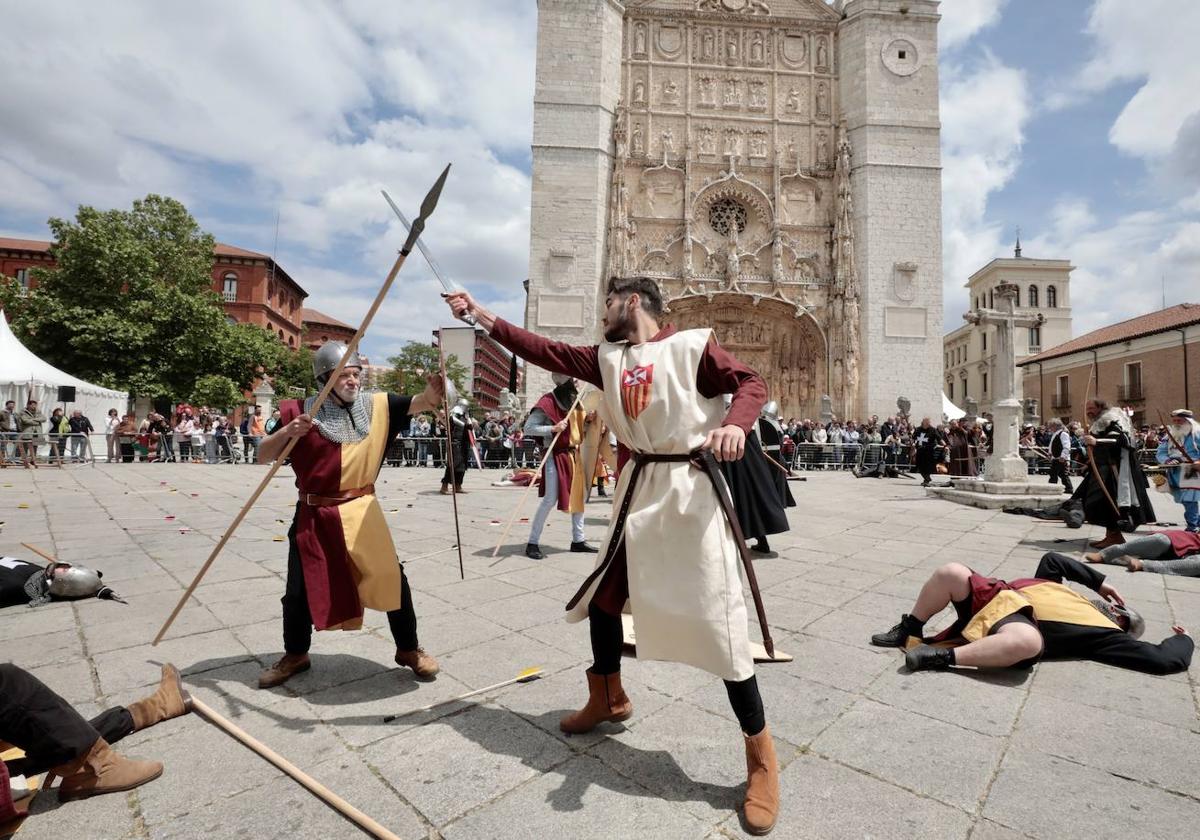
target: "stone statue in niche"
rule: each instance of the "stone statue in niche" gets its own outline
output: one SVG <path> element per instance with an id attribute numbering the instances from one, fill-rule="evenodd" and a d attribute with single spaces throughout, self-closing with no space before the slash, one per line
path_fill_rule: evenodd
<path id="1" fill-rule="evenodd" d="M 661 146 L 664 156 L 669 155 L 674 153 L 674 136 L 672 128 L 668 126 L 663 131 L 661 135 Z"/>
<path id="2" fill-rule="evenodd" d="M 723 103 L 724 107 L 729 108 L 736 108 L 740 106 L 741 102 L 741 94 L 740 85 L 737 79 L 733 77 L 726 79 L 724 92 Z"/>
<path id="3" fill-rule="evenodd" d="M 766 157 L 767 153 L 767 133 L 762 130 L 757 130 L 751 133 L 750 142 L 750 156 L 755 157 Z"/>
<path id="4" fill-rule="evenodd" d="M 725 55 L 727 63 L 732 64 L 738 63 L 740 51 L 740 33 L 735 30 L 727 30 L 725 34 Z"/>
<path id="5" fill-rule="evenodd" d="M 725 140 L 724 151 L 724 155 L 732 155 L 736 156 L 740 154 L 740 150 L 741 132 L 737 129 L 731 128 L 727 128 L 724 133 Z"/>
<path id="6" fill-rule="evenodd" d="M 801 109 L 801 105 L 800 92 L 798 88 L 792 87 L 788 92 L 786 100 L 786 110 L 792 113 L 800 113 Z"/>
<path id="7" fill-rule="evenodd" d="M 637 225 L 635 220 L 629 219 L 626 226 L 627 232 L 627 265 L 630 270 L 635 270 L 638 262 L 635 241 L 637 234 Z"/>
<path id="8" fill-rule="evenodd" d="M 830 106 L 828 85 L 824 82 L 820 82 L 817 87 L 816 98 L 816 114 L 818 118 L 828 118 L 830 115 Z"/>
<path id="9" fill-rule="evenodd" d="M 767 105 L 767 95 L 765 82 L 761 80 L 754 80 L 749 83 L 749 107 L 757 109 L 765 109 Z"/>
<path id="10" fill-rule="evenodd" d="M 763 64 L 765 52 L 764 36 L 761 31 L 756 31 L 753 37 L 750 49 L 750 58 L 753 63 L 758 64 Z"/>
<path id="11" fill-rule="evenodd" d="M 799 164 L 797 152 L 797 147 L 795 141 L 791 139 L 788 143 L 786 152 L 788 163 L 796 163 L 798 169 Z"/>
<path id="12" fill-rule="evenodd" d="M 827 132 L 822 131 L 817 134 L 816 160 L 819 165 L 826 165 L 829 161 L 829 140 Z"/>
<path id="13" fill-rule="evenodd" d="M 631 135 L 631 153 L 636 156 L 642 156 L 645 152 L 644 139 L 642 125 L 640 122 L 634 122 Z"/>
<path id="14" fill-rule="evenodd" d="M 703 31 L 701 39 L 701 59 L 711 61 L 715 58 L 715 36 L 713 30 L 707 29 Z"/>
<path id="15" fill-rule="evenodd" d="M 715 154 L 715 141 L 713 128 L 709 126 L 703 126 L 698 131 L 698 148 L 700 154 L 708 155 Z"/>
<path id="16" fill-rule="evenodd" d="M 820 36 L 817 41 L 816 54 L 816 68 L 821 70 L 828 69 L 828 48 L 826 36 Z"/>
<path id="17" fill-rule="evenodd" d="M 703 106 L 715 106 L 715 80 L 711 77 L 706 76 L 699 79 L 699 104 Z"/>
<path id="18" fill-rule="evenodd" d="M 645 24 L 640 22 L 635 25 L 634 34 L 634 43 L 633 54 L 639 56 L 645 56 L 647 49 L 647 37 Z"/>
<path id="19" fill-rule="evenodd" d="M 662 103 L 667 106 L 678 106 L 680 101 L 680 94 L 678 85 L 673 79 L 668 79 L 663 83 L 662 96 Z"/>
<path id="20" fill-rule="evenodd" d="M 632 101 L 634 106 L 644 106 L 646 103 L 646 90 L 644 80 L 638 79 L 634 82 L 633 91 L 633 96 Z"/>
<path id="21" fill-rule="evenodd" d="M 730 230 L 725 243 L 725 271 L 726 289 L 733 290 L 737 289 L 740 270 L 740 260 L 738 252 L 738 231 L 736 225 L 730 225 Z"/>

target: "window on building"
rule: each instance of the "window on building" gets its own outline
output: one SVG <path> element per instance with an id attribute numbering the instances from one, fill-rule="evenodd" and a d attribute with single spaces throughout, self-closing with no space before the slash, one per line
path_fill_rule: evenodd
<path id="1" fill-rule="evenodd" d="M 1031 352 L 1035 352 L 1041 348 L 1041 337 L 1040 326 L 1033 326 L 1029 328 L 1029 349 Z"/>
<path id="2" fill-rule="evenodd" d="M 981 333 L 982 345 L 982 349 L 985 354 L 987 350 L 987 332 Z"/>
<path id="3" fill-rule="evenodd" d="M 1062 375 L 1057 377 L 1056 382 L 1056 407 L 1065 407 L 1070 405 L 1069 379 L 1069 375 Z"/>
<path id="4" fill-rule="evenodd" d="M 1028 305 L 1031 307 L 1039 307 L 1039 291 L 1037 285 L 1030 285 L 1028 289 Z"/>
<path id="5" fill-rule="evenodd" d="M 985 371 L 982 375 L 982 393 L 986 395 L 988 392 L 988 375 Z"/>
<path id="6" fill-rule="evenodd" d="M 1142 367 L 1141 362 L 1128 363 L 1124 367 L 1124 376 L 1125 380 L 1122 397 L 1126 400 L 1139 400 L 1143 398 L 1142 385 Z"/>
<path id="7" fill-rule="evenodd" d="M 948 397 L 952 402 L 954 398 L 954 384 L 952 380 L 948 384 L 948 391 L 949 389 Z"/>
<path id="8" fill-rule="evenodd" d="M 223 276 L 222 285 L 222 296 L 224 301 L 229 302 L 233 302 L 237 300 L 237 294 L 238 278 L 235 272 L 228 272 Z"/>
<path id="9" fill-rule="evenodd" d="M 994 290 L 989 290 L 988 295 L 988 308 L 994 309 Z"/>
<path id="10" fill-rule="evenodd" d="M 1050 308 L 1057 308 L 1057 291 L 1054 285 L 1048 286 L 1046 291 L 1047 301 L 1047 306 Z"/>
<path id="11" fill-rule="evenodd" d="M 1019 287 L 1017 287 L 1015 296 L 1014 301 L 1014 306 L 1018 307 L 1021 305 L 1020 298 L 1020 292 Z"/>
<path id="12" fill-rule="evenodd" d="M 16 270 L 14 277 L 19 287 L 24 290 L 29 290 L 29 277 L 27 268 L 21 268 Z"/>

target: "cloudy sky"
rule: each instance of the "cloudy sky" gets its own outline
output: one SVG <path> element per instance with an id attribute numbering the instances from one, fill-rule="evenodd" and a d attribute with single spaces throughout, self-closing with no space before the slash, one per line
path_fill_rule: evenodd
<path id="1" fill-rule="evenodd" d="M 520 318 L 527 264 L 531 125 L 536 17 L 535 0 L 208 2 L 39 3 L 0 0 L 5 46 L 0 56 L 0 234 L 47 238 L 46 218 L 72 215 L 78 203 L 114 208 L 152 191 L 178 197 L 219 240 L 270 254 L 279 214 L 278 260 L 310 292 L 309 305 L 356 324 L 364 313 L 404 236 L 377 192 L 385 186 L 403 208 L 414 208 L 445 162 L 454 161 L 452 176 L 425 240 L 445 270 L 509 317 Z M 1014 230 L 1020 224 L 1026 256 L 1069 258 L 1080 268 L 1073 276 L 1076 333 L 1160 307 L 1165 277 L 1167 303 L 1200 299 L 1200 94 L 1200 3 L 1157 0 L 943 0 L 941 31 L 946 326 L 961 320 L 964 278 L 992 257 L 1010 253 Z M 367 352 L 380 359 L 411 338 L 425 340 L 443 317 L 436 285 L 423 265 L 411 261 L 368 335 Z"/>

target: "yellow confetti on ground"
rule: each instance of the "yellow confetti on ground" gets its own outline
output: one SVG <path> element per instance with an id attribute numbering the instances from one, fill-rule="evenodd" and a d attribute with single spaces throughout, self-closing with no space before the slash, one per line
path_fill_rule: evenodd
<path id="1" fill-rule="evenodd" d="M 272 536 L 272 541 L 277 542 L 283 542 L 285 541 L 285 537 L 276 535 L 278 536 Z"/>

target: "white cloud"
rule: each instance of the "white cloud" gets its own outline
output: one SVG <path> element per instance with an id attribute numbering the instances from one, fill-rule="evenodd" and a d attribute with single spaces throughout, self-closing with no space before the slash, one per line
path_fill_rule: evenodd
<path id="1" fill-rule="evenodd" d="M 461 0 L 450 15 L 445 4 L 355 0 L 339 5 L 310 0 L 294 2 L 167 4 L 144 1 L 101 6 L 83 2 L 12 5 L 5 10 L 6 49 L 0 53 L 0 117 L 7 129 L 0 155 L 0 215 L 11 228 L 30 229 L 50 215 L 72 215 L 76 205 L 123 206 L 150 191 L 179 197 L 223 240 L 260 250 L 271 250 L 274 211 L 280 212 L 279 260 L 310 292 L 310 304 L 353 323 L 361 317 L 404 235 L 378 194 L 385 186 L 402 207 L 413 211 L 445 162 L 456 163 L 427 235 L 446 269 L 466 283 L 480 282 L 502 307 L 520 295 L 527 260 L 529 177 L 497 157 L 521 159 L 530 143 L 536 7 L 522 0 Z M 428 338 L 429 312 L 410 322 L 397 311 L 391 328 L 414 338 Z M 342 295 L 346 284 L 372 290 L 355 298 Z M 405 276 L 428 277 L 427 269 L 410 262 Z M 321 266 L 340 265 L 335 277 Z"/>
<path id="2" fill-rule="evenodd" d="M 951 50 L 961 46 L 982 30 L 998 22 L 1003 8 L 1008 0 L 950 0 L 941 4 L 939 11 L 941 18 L 938 31 L 939 45 L 942 50 Z"/>

